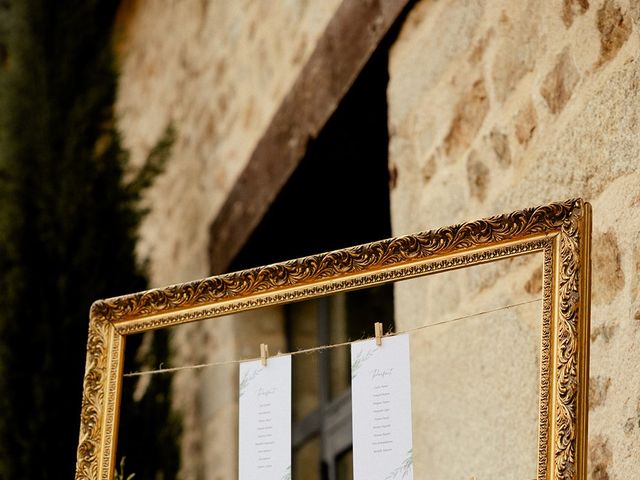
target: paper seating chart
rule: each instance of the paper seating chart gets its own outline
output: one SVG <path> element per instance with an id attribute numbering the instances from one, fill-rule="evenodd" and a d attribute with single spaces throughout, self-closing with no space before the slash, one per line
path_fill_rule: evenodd
<path id="1" fill-rule="evenodd" d="M 410 367 L 409 338 L 407 334 L 390 337 L 383 337 L 381 346 L 377 346 L 374 339 L 355 342 L 351 347 L 353 446 L 354 480 L 413 480 L 412 433 Z"/>
<path id="2" fill-rule="evenodd" d="M 268 358 L 267 366 L 263 366 L 260 360 L 241 363 L 239 378 L 239 480 L 291 480 L 291 355 Z"/>

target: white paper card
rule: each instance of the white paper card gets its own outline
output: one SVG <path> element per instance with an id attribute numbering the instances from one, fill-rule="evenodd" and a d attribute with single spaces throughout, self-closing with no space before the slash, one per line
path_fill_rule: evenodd
<path id="1" fill-rule="evenodd" d="M 377 346 L 374 339 L 353 343 L 351 347 L 353 446 L 354 480 L 413 480 L 411 397 L 409 339 L 407 334 L 390 337 L 383 337 L 381 346 Z"/>
<path id="2" fill-rule="evenodd" d="M 240 364 L 239 385 L 239 480 L 291 480 L 291 356 L 269 357 L 267 366 L 263 367 L 260 361 L 245 362 Z"/>

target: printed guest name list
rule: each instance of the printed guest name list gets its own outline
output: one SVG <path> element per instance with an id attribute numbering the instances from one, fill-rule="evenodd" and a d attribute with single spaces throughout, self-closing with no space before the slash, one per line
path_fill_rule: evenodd
<path id="1" fill-rule="evenodd" d="M 270 357 L 266 367 L 259 361 L 245 362 L 240 365 L 239 384 L 239 480 L 286 480 L 291 478 L 291 356 Z"/>
<path id="2" fill-rule="evenodd" d="M 351 349 L 352 381 L 353 455 L 355 480 L 413 480 L 410 366 L 409 339 L 408 334 L 383 338 L 381 346 L 377 346 L 374 339 L 353 343 Z"/>

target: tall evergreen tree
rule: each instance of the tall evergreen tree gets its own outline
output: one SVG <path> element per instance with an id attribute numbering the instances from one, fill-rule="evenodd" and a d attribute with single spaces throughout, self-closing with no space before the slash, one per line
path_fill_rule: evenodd
<path id="1" fill-rule="evenodd" d="M 47 479 L 72 478 L 75 464 L 89 309 L 92 300 L 144 289 L 146 281 L 136 265 L 134 250 L 141 213 L 138 206 L 141 189 L 150 183 L 143 176 L 155 172 L 162 152 L 157 152 L 140 178 L 127 187 L 122 181 L 126 160 L 112 121 L 116 82 L 110 39 L 118 2 L 114 0 L 0 0 L 0 479 Z"/>

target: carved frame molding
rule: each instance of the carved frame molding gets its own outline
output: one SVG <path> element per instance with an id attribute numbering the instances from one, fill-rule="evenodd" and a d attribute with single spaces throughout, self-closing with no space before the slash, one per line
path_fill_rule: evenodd
<path id="1" fill-rule="evenodd" d="M 112 480 L 114 473 L 124 349 L 126 335 L 283 303 L 470 266 L 534 252 L 543 252 L 543 290 L 539 418 L 538 465 L 537 480 L 586 480 L 587 407 L 590 313 L 590 258 L 591 206 L 579 198 L 561 202 L 425 232 L 395 238 L 252 269 L 95 302 L 91 308 L 76 473 L 76 480 Z"/>

